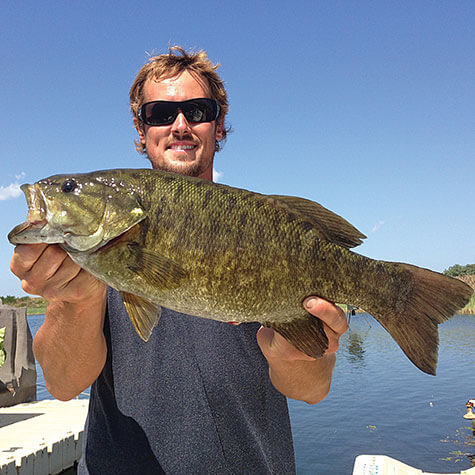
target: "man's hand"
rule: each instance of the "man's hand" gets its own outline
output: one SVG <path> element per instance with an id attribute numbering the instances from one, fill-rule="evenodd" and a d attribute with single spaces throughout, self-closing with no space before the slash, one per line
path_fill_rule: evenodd
<path id="1" fill-rule="evenodd" d="M 269 363 L 269 370 L 271 379 L 275 387 L 286 396 L 312 403 L 320 402 L 328 393 L 330 386 L 332 373 L 336 359 L 335 354 L 339 345 L 339 339 L 348 329 L 347 319 L 343 310 L 328 301 L 315 297 L 309 297 L 303 303 L 307 311 L 321 320 L 329 342 L 328 348 L 322 358 L 315 359 L 298 350 L 284 338 L 272 329 L 263 327 L 257 332 L 257 340 L 261 350 Z"/>
<path id="2" fill-rule="evenodd" d="M 56 398 L 66 400 L 76 396 L 90 385 L 98 376 L 104 365 L 107 351 L 103 330 L 106 302 L 106 286 L 72 261 L 70 257 L 57 245 L 34 244 L 16 246 L 11 263 L 11 270 L 21 281 L 23 290 L 29 293 L 42 296 L 49 302 L 44 323 L 37 332 L 33 342 L 33 348 L 36 358 L 42 367 L 47 389 Z"/>
<path id="3" fill-rule="evenodd" d="M 29 294 L 40 295 L 50 302 L 61 302 L 76 303 L 85 302 L 104 293 L 105 285 L 74 263 L 66 253 L 59 246 L 43 244 L 16 245 L 11 262 L 11 271 L 20 279 L 23 290 Z"/>
<path id="4" fill-rule="evenodd" d="M 316 297 L 309 297 L 304 302 L 304 306 L 307 311 L 321 320 L 328 339 L 328 347 L 324 355 L 332 354 L 336 352 L 339 346 L 339 338 L 347 331 L 348 327 L 347 319 L 342 309 L 327 301 Z M 298 350 L 282 336 L 271 328 L 263 327 L 258 331 L 258 342 L 262 352 L 266 357 L 292 360 L 315 361 L 315 359 Z"/>

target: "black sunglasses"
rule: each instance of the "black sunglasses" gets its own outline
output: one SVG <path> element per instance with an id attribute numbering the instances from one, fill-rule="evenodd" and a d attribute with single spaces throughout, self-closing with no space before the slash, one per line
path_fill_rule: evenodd
<path id="1" fill-rule="evenodd" d="M 220 111 L 220 107 L 216 101 L 208 98 L 198 98 L 180 102 L 170 101 L 154 101 L 143 104 L 140 108 L 138 115 L 139 119 L 146 124 L 151 126 L 166 125 L 172 124 L 178 116 L 179 112 L 183 113 L 188 122 L 195 123 L 210 122 L 216 120 Z"/>

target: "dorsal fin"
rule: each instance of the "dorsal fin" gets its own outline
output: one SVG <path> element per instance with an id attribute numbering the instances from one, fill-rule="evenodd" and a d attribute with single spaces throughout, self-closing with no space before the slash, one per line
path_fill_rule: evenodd
<path id="1" fill-rule="evenodd" d="M 302 198 L 290 196 L 276 195 L 267 195 L 267 197 L 279 202 L 289 210 L 309 222 L 322 234 L 324 238 L 331 242 L 346 248 L 351 248 L 360 245 L 366 236 L 363 234 L 347 221 L 343 218 L 322 206 L 318 203 Z"/>

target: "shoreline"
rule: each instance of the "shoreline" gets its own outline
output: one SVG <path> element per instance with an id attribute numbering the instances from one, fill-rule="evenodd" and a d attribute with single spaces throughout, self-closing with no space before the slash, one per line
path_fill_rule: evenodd
<path id="1" fill-rule="evenodd" d="M 24 306 L 17 306 L 13 305 L 13 307 L 18 308 L 26 308 L 27 317 L 28 316 L 42 315 L 46 313 L 47 306 L 33 306 L 29 307 L 28 305 Z M 475 292 L 470 301 L 463 309 L 459 309 L 455 314 L 468 315 L 475 315 Z M 337 304 L 344 311 L 348 314 L 348 306 L 345 304 Z M 356 314 L 361 313 L 368 313 L 363 310 L 356 308 L 355 311 Z M 352 307 L 350 304 L 350 310 Z"/>
<path id="2" fill-rule="evenodd" d="M 32 309 L 27 308 L 27 317 L 34 316 L 45 315 L 46 311 L 46 307 L 44 308 L 30 308 Z M 469 308 L 465 309 L 466 308 L 459 310 L 453 315 L 475 315 L 475 308 Z M 355 315 L 358 314 L 367 314 L 372 315 L 360 309 L 356 309 L 355 311 Z M 342 310 L 348 313 L 346 308 L 342 305 L 338 305 L 342 308 Z"/>

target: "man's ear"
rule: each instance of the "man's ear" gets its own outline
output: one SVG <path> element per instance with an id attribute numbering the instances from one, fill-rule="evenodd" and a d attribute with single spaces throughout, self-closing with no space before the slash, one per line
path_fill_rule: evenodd
<path id="1" fill-rule="evenodd" d="M 138 118 L 134 117 L 133 122 L 139 136 L 139 139 L 142 144 L 145 145 L 145 136 L 144 125 Z"/>
<path id="2" fill-rule="evenodd" d="M 224 128 L 224 120 L 221 120 L 219 123 L 217 120 L 216 125 L 216 140 L 218 141 L 222 139 L 223 139 L 224 136 L 223 132 Z"/>

